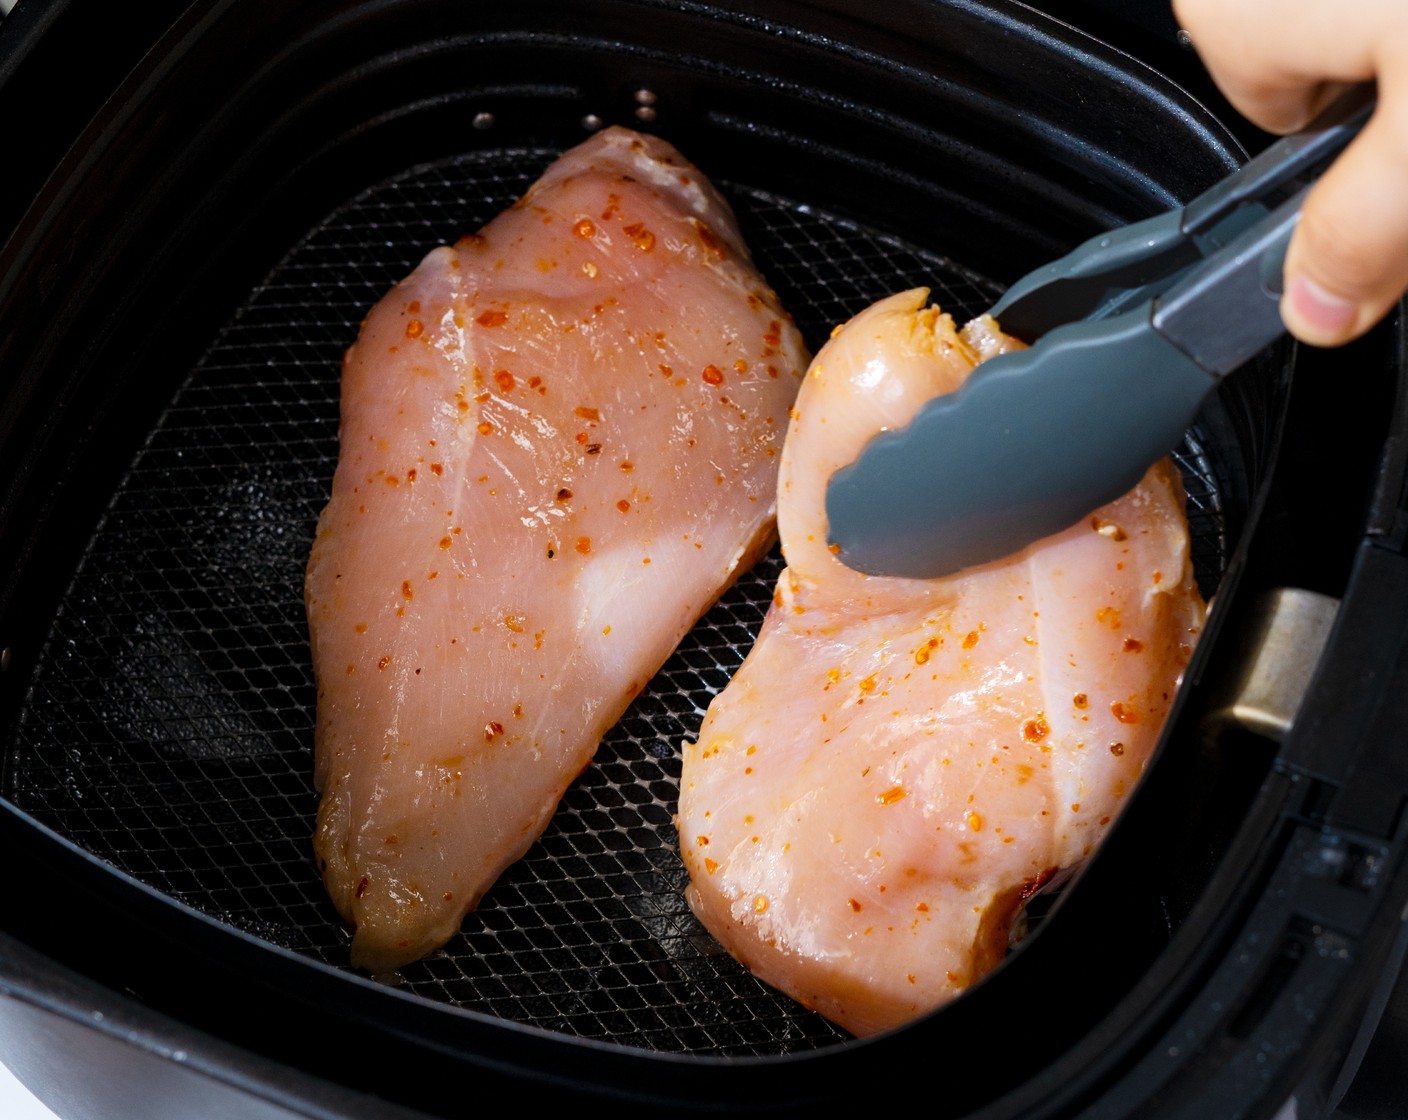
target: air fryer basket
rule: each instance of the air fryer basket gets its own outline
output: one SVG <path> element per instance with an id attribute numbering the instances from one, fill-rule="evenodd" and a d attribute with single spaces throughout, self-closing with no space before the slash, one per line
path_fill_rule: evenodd
<path id="1" fill-rule="evenodd" d="M 348 940 L 310 859 L 309 833 L 316 806 L 308 765 L 315 701 L 301 591 L 309 543 L 336 464 L 340 357 L 366 310 L 449 231 L 471 231 L 517 198 L 550 158 L 548 151 L 509 147 L 415 168 L 360 194 L 314 229 L 250 296 L 181 385 L 118 486 L 61 602 L 16 733 L 9 793 L 17 806 L 95 855 L 201 912 L 332 965 L 346 965 Z M 754 980 L 707 936 L 683 902 L 684 875 L 672 822 L 682 738 L 693 735 L 708 703 L 741 661 L 771 599 L 782 561 L 776 549 L 707 615 L 603 743 L 594 766 L 574 785 L 544 838 L 498 884 L 448 949 L 401 971 L 406 991 L 548 1029 L 664 1050 L 729 1054 L 781 1053 L 842 1038 L 844 1034 Z M 992 303 L 994 285 L 910 244 L 758 190 L 728 183 L 760 262 L 815 348 L 831 327 L 885 294 L 923 283 L 963 321 Z M 1210 459 L 1191 441 L 1182 451 L 1200 567 L 1210 591 L 1225 559 L 1221 492 Z"/>
<path id="2" fill-rule="evenodd" d="M 998 974 L 931 1020 L 864 1045 L 752 978 L 711 940 L 688 912 L 672 822 L 681 744 L 748 649 L 782 565 L 776 549 L 704 618 L 614 730 L 530 854 L 506 873 L 454 941 L 387 988 L 356 974 L 311 858 L 313 686 L 302 603 L 302 566 L 336 464 L 339 360 L 367 309 L 431 248 L 475 229 L 516 198 L 556 154 L 608 122 L 659 131 L 726 190 L 761 268 L 815 350 L 835 325 L 883 294 L 922 284 L 959 320 L 983 311 L 1007 280 L 1098 229 L 1173 205 L 1235 164 L 1235 144 L 1197 104 L 1138 63 L 1014 3 L 904 2 L 880 18 L 851 3 L 685 4 L 624 0 L 592 4 L 308 3 L 286 13 L 228 0 L 195 5 L 98 118 L 12 240 L 0 268 L 0 367 L 19 371 L 6 406 L 3 620 L 6 838 L 27 846 L 30 878 L 73 888 L 45 914 L 6 912 L 4 928 L 145 1004 L 282 1061 L 315 1029 L 355 1056 L 348 1064 L 302 1059 L 305 1068 L 446 1115 L 448 1094 L 357 1063 L 378 1048 L 428 1076 L 489 1065 L 646 1101 L 713 1098 L 735 1110 L 829 1099 L 848 1081 L 943 1047 L 960 1063 L 999 1022 L 1020 1050 L 1013 1073 L 1037 1071 L 1111 1008 L 1171 942 L 1217 868 L 1272 757 L 1264 746 L 1209 763 L 1176 728 L 1129 814 L 1216 769 L 1224 783 L 1170 846 L 1193 857 L 1183 878 L 1127 890 L 1117 907 L 1095 873 L 1077 880 Z M 1232 598 L 1273 461 L 1293 366 L 1281 349 L 1230 381 L 1180 448 L 1199 581 L 1220 610 Z M 1108 954 L 1081 948 L 1117 911 L 1124 926 Z M 1077 1007 L 1067 970 L 1100 962 Z M 237 1025 L 243 1003 L 271 1011 L 259 1029 Z M 988 1090 L 957 1090 L 953 1115 Z"/>

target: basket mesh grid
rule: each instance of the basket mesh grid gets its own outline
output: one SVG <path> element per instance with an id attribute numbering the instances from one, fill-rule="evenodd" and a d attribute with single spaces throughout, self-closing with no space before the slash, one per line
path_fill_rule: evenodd
<path id="1" fill-rule="evenodd" d="M 118 486 L 57 615 L 11 749 L 7 795 L 16 805 L 105 861 L 198 911 L 295 952 L 346 968 L 349 939 L 323 891 L 312 857 L 311 834 L 317 800 L 311 781 L 315 695 L 301 598 L 305 559 L 336 463 L 339 361 L 365 312 L 431 248 L 481 225 L 522 193 L 556 152 L 502 148 L 413 169 L 354 198 L 301 241 L 233 317 L 181 387 Z M 570 788 L 546 834 L 499 882 L 444 950 L 403 970 L 401 984 L 417 995 L 560 1033 L 661 1051 L 719 1055 L 772 1055 L 842 1042 L 845 1033 L 753 979 L 709 937 L 688 910 L 673 824 L 682 741 L 752 645 L 783 563 L 775 549 L 700 622 L 600 746 L 595 764 Z M 922 283 L 961 321 L 992 302 L 994 287 L 947 260 L 797 203 L 735 184 L 724 184 L 761 268 L 815 350 L 833 327 L 879 297 Z M 1226 551 L 1214 469 L 1193 433 L 1178 455 L 1189 492 L 1195 563 L 1206 590 L 1215 583 Z"/>

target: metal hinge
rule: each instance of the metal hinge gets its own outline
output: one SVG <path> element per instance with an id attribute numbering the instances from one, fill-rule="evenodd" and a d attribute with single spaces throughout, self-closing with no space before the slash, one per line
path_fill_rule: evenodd
<path id="1" fill-rule="evenodd" d="M 1235 726 L 1280 743 L 1291 729 L 1324 649 L 1339 607 L 1339 599 L 1298 588 L 1277 588 L 1267 594 L 1260 602 L 1248 633 L 1243 675 L 1228 691 L 1227 698 L 1210 713 L 1209 722 L 1216 727 Z"/>

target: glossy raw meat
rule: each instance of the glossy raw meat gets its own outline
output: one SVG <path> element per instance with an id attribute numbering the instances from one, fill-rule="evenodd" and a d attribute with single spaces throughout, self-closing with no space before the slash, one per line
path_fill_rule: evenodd
<path id="1" fill-rule="evenodd" d="M 939 581 L 868 577 L 845 567 L 826 545 L 825 483 L 878 429 L 903 425 L 924 400 L 957 386 L 976 362 L 1012 345 L 987 318 L 958 332 L 917 290 L 886 299 L 853 319 L 822 349 L 804 381 L 784 451 L 778 509 L 787 564 L 760 636 L 740 671 L 711 705 L 695 744 L 686 744 L 678 822 L 692 908 L 717 939 L 756 975 L 860 1036 L 901 1024 L 957 995 L 1001 961 L 1026 895 L 1092 851 L 1142 772 L 1200 628 L 1204 611 L 1190 571 L 1183 491 L 1174 467 L 1160 463 L 1129 495 L 1015 557 Z"/>
<path id="2" fill-rule="evenodd" d="M 434 251 L 371 311 L 343 366 L 340 462 L 309 560 L 305 590 L 318 692 L 315 778 L 321 793 L 315 848 L 331 898 L 354 930 L 352 961 L 376 973 L 393 970 L 442 946 L 500 873 L 532 844 L 605 733 L 701 614 L 774 537 L 777 468 L 788 412 L 809 355 L 774 295 L 753 269 L 729 208 L 697 171 L 663 141 L 611 128 L 562 156 L 522 200 L 475 235 Z"/>

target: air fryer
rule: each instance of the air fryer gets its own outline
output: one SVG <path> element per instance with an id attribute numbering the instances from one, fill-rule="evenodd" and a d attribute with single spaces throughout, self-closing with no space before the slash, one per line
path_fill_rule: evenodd
<path id="1" fill-rule="evenodd" d="M 0 822 L 8 883 L 0 898 L 0 1056 L 62 1116 L 457 1117 L 508 1100 L 528 1109 L 604 1107 L 620 1115 L 805 1115 L 919 1099 L 935 1117 L 1166 1117 L 1375 1116 L 1373 1094 L 1344 1095 L 1382 1018 L 1391 1035 L 1408 879 L 1402 867 L 1408 578 L 1404 548 L 1402 342 L 1398 315 L 1350 349 L 1320 353 L 1281 343 L 1227 381 L 1180 446 L 1198 578 L 1212 612 L 1156 756 L 1106 843 L 1075 878 L 1031 907 L 1030 932 L 995 972 L 945 1009 L 862 1042 L 755 980 L 689 914 L 673 822 L 681 744 L 749 648 L 782 562 L 775 549 L 699 623 L 604 742 L 529 855 L 505 874 L 447 947 L 384 985 L 356 971 L 311 857 L 313 690 L 302 601 L 302 567 L 337 455 L 338 362 L 365 311 L 429 249 L 475 229 L 518 196 L 555 155 L 608 123 L 664 135 L 726 191 L 761 267 L 815 350 L 833 326 L 881 296 L 922 283 L 959 319 L 982 312 L 1009 281 L 1098 231 L 1178 205 L 1236 166 L 1258 137 L 1236 122 L 1162 24 L 1139 27 L 1101 6 L 934 0 L 872 5 L 831 0 L 526 0 L 510 5 L 424 0 L 163 3 L 121 13 L 96 3 L 23 0 L 0 26 L 0 118 L 16 123 L 0 217 Z"/>

